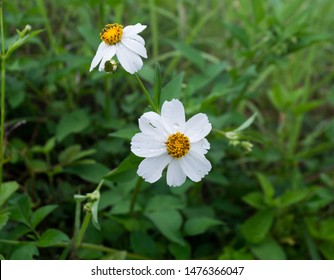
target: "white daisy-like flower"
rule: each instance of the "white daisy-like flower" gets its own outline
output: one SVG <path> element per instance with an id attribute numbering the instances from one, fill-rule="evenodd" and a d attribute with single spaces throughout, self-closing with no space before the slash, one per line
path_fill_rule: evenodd
<path id="1" fill-rule="evenodd" d="M 197 114 L 187 121 L 185 119 L 185 113 L 183 105 L 179 100 L 174 99 L 171 101 L 165 101 L 162 106 L 161 115 L 154 112 L 148 112 L 143 114 L 139 119 L 139 127 L 141 132 L 136 134 L 132 139 L 131 144 L 131 151 L 136 155 L 140 157 L 145 157 L 138 167 L 137 174 L 149 183 L 153 183 L 161 178 L 163 170 L 168 166 L 167 173 L 167 184 L 170 186 L 181 186 L 185 181 L 187 176 L 196 183 L 211 171 L 211 164 L 204 156 L 210 148 L 210 144 L 205 137 L 211 132 L 212 127 L 206 115 L 202 113 Z"/>
<path id="2" fill-rule="evenodd" d="M 130 73 L 133 74 L 141 69 L 143 65 L 142 57 L 147 58 L 147 54 L 144 39 L 137 34 L 144 30 L 148 26 L 138 23 L 135 25 L 131 25 L 124 27 L 119 24 L 115 23 L 113 24 L 107 24 L 102 30 L 100 34 L 101 42 L 93 59 L 90 68 L 91 72 L 99 63 L 99 71 L 104 71 L 106 62 L 111 60 L 114 55 L 116 55 L 120 63 L 125 70 Z"/>

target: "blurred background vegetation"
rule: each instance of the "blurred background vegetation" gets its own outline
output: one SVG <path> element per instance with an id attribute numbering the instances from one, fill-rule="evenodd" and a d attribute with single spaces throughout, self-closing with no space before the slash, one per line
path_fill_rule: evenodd
<path id="1" fill-rule="evenodd" d="M 22 30 L 28 23 L 32 28 L 31 32 L 42 29 L 41 33 L 35 34 L 6 59 L 6 110 L 5 133 L 6 159 L 0 201 L 0 258 L 8 259 L 334 259 L 334 77 L 333 26 L 334 2 L 330 0 L 262 0 L 201 1 L 179 0 L 170 1 L 36 0 L 28 1 L 6 0 L 3 7 L 5 42 L 7 47 L 18 38 L 17 29 Z M 149 108 L 135 78 L 121 69 L 114 75 L 87 71 L 100 41 L 99 33 L 105 24 L 115 22 L 128 25 L 139 22 L 149 27 L 140 34 L 145 39 L 149 57 L 139 74 L 148 89 L 154 91 L 156 62 L 160 64 L 164 99 L 179 98 L 184 103 L 188 117 L 200 111 L 208 115 L 215 130 L 208 137 L 212 147 L 207 156 L 214 168 L 199 184 L 188 181 L 180 188 L 169 188 L 164 178 L 152 185 L 145 183 L 141 187 L 133 212 L 129 211 L 136 180 L 136 167 L 116 169 L 130 153 L 130 139 L 138 129 L 137 120 Z M 74 195 L 93 192 L 100 180 L 113 169 L 101 190 L 99 205 L 99 231 L 90 222 L 81 246 L 76 246 L 73 239 L 79 227 L 81 203 L 74 200 Z M 241 136 L 255 146 L 248 154 L 242 145 L 230 145 L 229 140 L 217 132 L 235 129 L 256 112 L 256 120 Z"/>

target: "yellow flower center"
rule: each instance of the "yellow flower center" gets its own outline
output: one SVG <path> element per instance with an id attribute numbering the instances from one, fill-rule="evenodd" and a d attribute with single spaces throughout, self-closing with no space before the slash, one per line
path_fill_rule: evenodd
<path id="1" fill-rule="evenodd" d="M 112 45 L 120 41 L 122 37 L 123 31 L 123 26 L 119 24 L 115 23 L 113 24 L 108 24 L 104 27 L 100 33 L 100 37 L 106 44 L 111 45 Z"/>
<path id="2" fill-rule="evenodd" d="M 187 136 L 179 132 L 170 135 L 165 143 L 167 147 L 167 153 L 177 159 L 182 157 L 186 155 L 188 152 L 190 148 L 190 142 Z"/>

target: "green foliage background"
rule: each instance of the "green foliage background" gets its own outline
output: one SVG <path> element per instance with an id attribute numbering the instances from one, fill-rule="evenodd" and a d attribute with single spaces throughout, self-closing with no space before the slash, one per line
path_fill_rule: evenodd
<path id="1" fill-rule="evenodd" d="M 334 133 L 333 50 L 334 2 L 330 0 L 308 0 L 162 1 L 44 0 L 26 1 L 13 0 L 4 2 L 5 41 L 7 46 L 17 37 L 16 31 L 30 24 L 33 30 L 45 30 L 31 38 L 8 58 L 6 72 L 6 162 L 4 166 L 4 184 L 1 190 L 0 205 L 0 257 L 7 259 L 320 259 L 334 259 Z M 130 155 L 130 138 L 138 131 L 137 118 L 149 109 L 135 77 L 121 69 L 114 75 L 87 71 L 100 41 L 99 33 L 104 25 L 113 22 L 129 25 L 139 22 L 149 27 L 140 34 L 145 38 L 149 57 L 139 75 L 152 94 L 157 81 L 155 66 L 158 61 L 161 71 L 162 101 L 177 97 L 184 103 L 188 117 L 198 112 L 206 112 L 215 130 L 207 137 L 212 146 L 207 156 L 214 168 L 199 184 L 188 181 L 180 188 L 169 188 L 164 177 L 152 185 L 145 183 L 140 188 L 133 214 L 129 211 L 135 185 L 138 159 L 131 157 L 120 166 L 121 162 Z M 101 231 L 89 224 L 81 246 L 75 246 L 73 239 L 77 232 L 81 203 L 74 200 L 74 194 L 93 193 L 100 179 L 113 170 L 101 190 L 98 217 Z M 235 129 L 256 112 L 255 122 L 241 134 L 255 146 L 249 154 L 242 147 L 229 145 L 229 140 L 216 131 L 227 131 Z"/>

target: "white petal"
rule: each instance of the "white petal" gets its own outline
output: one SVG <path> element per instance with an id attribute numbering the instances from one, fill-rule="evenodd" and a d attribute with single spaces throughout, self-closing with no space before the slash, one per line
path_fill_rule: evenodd
<path id="1" fill-rule="evenodd" d="M 147 27 L 146 25 L 142 25 L 139 23 L 135 24 L 137 25 L 132 25 L 126 26 L 123 30 L 123 36 L 127 36 L 140 33 L 142 31 Z"/>
<path id="2" fill-rule="evenodd" d="M 128 38 L 122 38 L 121 43 L 123 44 L 132 51 L 136 53 L 145 58 L 147 58 L 147 54 L 146 49 L 143 45 L 136 41 L 132 39 Z"/>
<path id="3" fill-rule="evenodd" d="M 202 113 L 199 113 L 194 116 L 186 122 L 185 127 L 184 134 L 188 136 L 191 143 L 196 142 L 202 139 L 206 136 L 208 135 L 212 128 L 212 127 L 206 115 Z"/>
<path id="4" fill-rule="evenodd" d="M 167 166 L 172 159 L 172 157 L 167 154 L 164 154 L 158 157 L 149 158 L 145 158 L 140 164 L 136 173 L 140 176 L 146 181 L 150 183 L 154 183 L 155 182 L 159 179 L 161 178 L 163 169 Z"/>
<path id="5" fill-rule="evenodd" d="M 163 153 L 167 153 L 167 149 L 165 143 L 161 141 L 156 140 L 150 136 L 142 133 L 138 133 L 132 138 L 131 143 L 131 151 L 136 155 L 140 157 L 154 157 L 162 155 Z"/>
<path id="6" fill-rule="evenodd" d="M 91 71 L 96 67 L 103 57 L 103 55 L 106 47 L 107 49 L 108 45 L 103 42 L 101 42 L 93 59 L 91 63 L 90 70 L 88 71 Z"/>
<path id="7" fill-rule="evenodd" d="M 206 154 L 210 148 L 210 143 L 206 140 L 208 139 L 204 138 L 203 139 L 194 143 L 191 143 L 191 149 L 200 154 Z"/>
<path id="8" fill-rule="evenodd" d="M 168 166 L 167 173 L 167 184 L 172 187 L 174 186 L 175 187 L 180 186 L 184 183 L 186 179 L 186 175 L 183 171 L 181 167 L 180 162 L 179 160 L 173 159 Z"/>
<path id="9" fill-rule="evenodd" d="M 129 49 L 124 46 L 125 45 L 120 44 L 116 52 L 117 57 L 120 63 L 125 70 L 131 74 L 133 74 L 142 68 L 143 64 L 142 60 L 139 55 L 133 52 Z"/>
<path id="10" fill-rule="evenodd" d="M 123 36 L 125 35 L 123 34 L 122 38 L 127 38 L 132 39 L 138 42 L 144 46 L 145 46 L 145 41 L 141 36 L 136 34 L 132 34 L 127 36 Z"/>
<path id="11" fill-rule="evenodd" d="M 138 121 L 140 130 L 145 134 L 149 135 L 153 137 L 158 140 L 164 141 L 164 143 L 167 139 L 169 135 L 164 126 L 160 115 L 154 112 L 149 112 L 145 113 L 140 117 Z"/>
<path id="12" fill-rule="evenodd" d="M 204 155 L 196 153 L 195 151 L 190 150 L 187 155 L 179 159 L 181 161 L 181 165 L 182 169 L 184 172 L 192 181 L 197 182 L 201 180 L 204 176 L 208 174 L 211 169 L 211 163 L 206 159 Z"/>
<path id="13" fill-rule="evenodd" d="M 183 133 L 185 122 L 185 113 L 184 108 L 182 104 L 179 100 L 175 99 L 171 100 L 173 101 L 165 101 L 162 106 L 161 113 L 162 120 L 165 125 L 167 129 L 170 133 L 174 133 L 178 131 Z"/>
<path id="14" fill-rule="evenodd" d="M 106 45 L 108 46 L 104 49 L 103 56 L 103 57 L 99 66 L 99 71 L 104 71 L 105 63 L 109 60 L 115 55 L 117 47 L 116 45 Z"/>

